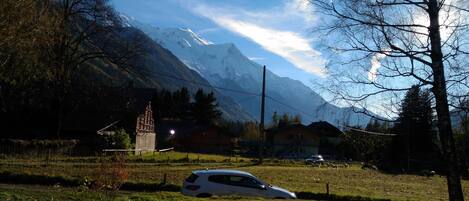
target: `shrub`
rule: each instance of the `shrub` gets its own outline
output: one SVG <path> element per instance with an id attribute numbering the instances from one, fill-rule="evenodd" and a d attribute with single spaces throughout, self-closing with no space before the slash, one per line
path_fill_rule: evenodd
<path id="1" fill-rule="evenodd" d="M 15 184 L 28 184 L 51 185 L 56 185 L 58 184 L 62 186 L 73 187 L 83 184 L 83 181 L 80 179 L 68 177 L 60 176 L 55 176 L 37 175 L 23 174 L 19 174 L 8 172 L 1 172 L 0 175 L 0 182 L 4 183 Z"/>
<path id="2" fill-rule="evenodd" d="M 374 198 L 373 198 L 358 196 L 341 195 L 331 194 L 321 193 L 305 192 L 297 192 L 295 193 L 298 199 L 303 199 L 320 200 L 324 200 L 343 201 L 391 201 L 390 199 Z"/>
<path id="3" fill-rule="evenodd" d="M 181 189 L 181 187 L 177 185 L 171 184 L 154 183 L 146 182 L 126 182 L 121 186 L 121 190 L 134 191 L 160 191 L 179 192 Z"/>
<path id="4" fill-rule="evenodd" d="M 108 146 L 108 148 L 123 149 L 127 149 L 131 148 L 131 141 L 130 137 L 126 132 L 124 129 L 118 129 L 115 133 L 115 134 L 107 136 L 106 139 Z"/>
<path id="5" fill-rule="evenodd" d="M 92 185 L 93 189 L 106 190 L 110 190 L 117 191 L 125 181 L 128 177 L 128 173 L 125 167 L 125 159 L 123 156 L 119 156 L 116 158 L 111 160 L 107 160 L 103 159 L 100 165 L 97 169 L 95 179 Z"/>

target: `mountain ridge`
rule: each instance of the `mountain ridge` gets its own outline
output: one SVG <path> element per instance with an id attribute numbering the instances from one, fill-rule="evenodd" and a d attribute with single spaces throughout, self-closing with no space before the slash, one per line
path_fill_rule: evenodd
<path id="1" fill-rule="evenodd" d="M 135 68 L 126 71 L 114 64 L 104 61 L 96 61 L 100 64 L 90 66 L 92 67 L 86 73 L 87 77 L 91 77 L 99 81 L 113 85 L 121 85 L 124 83 L 132 82 L 135 87 L 162 89 L 166 89 L 172 91 L 185 87 L 192 93 L 195 93 L 197 89 L 202 89 L 206 91 L 213 91 L 217 99 L 217 101 L 225 119 L 234 120 L 242 120 L 244 121 L 253 119 L 250 115 L 242 110 L 240 106 L 229 97 L 225 96 L 211 86 L 209 82 L 193 69 L 189 68 L 182 62 L 170 51 L 155 42 L 139 29 L 131 26 L 127 26 L 119 28 L 118 35 L 112 36 L 115 44 L 113 48 L 119 49 L 121 44 L 128 42 L 133 42 L 130 40 L 138 39 L 138 43 L 141 44 L 141 51 L 130 59 L 129 64 Z M 95 39 L 99 43 L 99 37 Z"/>
<path id="2" fill-rule="evenodd" d="M 262 70 L 262 66 L 247 57 L 232 43 L 215 44 L 201 37 L 189 29 L 173 28 L 164 29 L 151 26 L 132 20 L 130 24 L 140 29 L 153 39 L 153 40 L 169 50 L 190 68 L 196 71 L 203 77 L 209 81 L 211 85 L 256 94 L 261 94 Z M 309 123 L 313 121 L 327 121 L 335 125 L 344 124 L 365 126 L 371 118 L 363 114 L 353 112 L 353 108 L 343 108 L 330 104 L 310 88 L 299 81 L 286 77 L 281 77 L 272 72 L 267 69 L 266 76 L 266 93 L 268 97 L 266 100 L 266 116 L 269 117 L 275 112 L 279 113 L 300 114 L 304 123 Z M 250 97 L 246 94 L 241 97 L 239 93 L 221 90 L 221 93 L 231 98 L 240 105 L 252 116 L 257 120 L 260 115 L 260 97 L 253 95 Z"/>

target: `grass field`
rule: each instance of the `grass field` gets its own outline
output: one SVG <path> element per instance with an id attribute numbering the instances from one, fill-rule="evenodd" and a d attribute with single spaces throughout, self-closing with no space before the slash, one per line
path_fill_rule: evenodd
<path id="1" fill-rule="evenodd" d="M 325 185 L 329 182 L 331 193 L 343 195 L 356 195 L 380 198 L 388 198 L 394 200 L 447 200 L 446 179 L 440 176 L 427 177 L 412 175 L 394 175 L 372 170 L 364 170 L 358 165 L 353 165 L 347 168 L 313 167 L 299 163 L 291 164 L 275 164 L 258 166 L 248 162 L 227 162 L 226 156 L 198 155 L 199 159 L 209 157 L 216 161 L 211 163 L 159 162 L 154 163 L 141 161 L 131 157 L 126 164 L 126 169 L 129 175 L 128 180 L 142 182 L 159 182 L 163 180 L 163 175 L 167 174 L 167 182 L 172 184 L 181 185 L 182 181 L 194 170 L 210 168 L 210 169 L 219 168 L 244 170 L 252 173 L 268 183 L 286 188 L 292 191 L 325 192 Z M 67 160 L 46 161 L 37 159 L 21 159 L 5 158 L 0 161 L 0 171 L 46 175 L 67 176 L 82 178 L 87 177 L 93 178 L 97 173 L 99 163 L 93 162 L 95 159 L 74 158 Z M 179 198 L 180 194 L 176 193 L 142 194 L 120 192 L 119 197 L 125 198 L 129 196 L 143 196 L 142 200 L 151 199 L 159 199 L 163 196 L 169 196 L 165 200 L 175 196 L 174 200 L 190 199 L 185 197 Z M 469 200 L 469 181 L 463 181 L 465 198 Z M 44 187 L 39 193 L 50 194 L 55 192 Z M 143 156 L 152 161 L 151 156 Z M 75 193 L 72 188 L 67 193 Z M 24 193 L 32 193 L 25 190 Z M 101 193 L 95 192 L 97 196 Z M 186 154 L 180 157 L 187 157 Z M 0 188 L 8 187 L 4 185 Z M 249 161 L 249 159 L 242 160 Z"/>
<path id="2" fill-rule="evenodd" d="M 96 200 L 135 201 L 157 201 L 161 200 L 176 201 L 191 201 L 198 200 L 196 201 L 212 200 L 216 199 L 218 201 L 237 200 L 241 201 L 256 200 L 264 200 L 257 198 L 226 197 L 220 198 L 208 198 L 208 199 L 188 197 L 175 192 L 152 192 L 154 193 L 147 192 L 145 193 L 141 192 L 137 193 L 133 192 L 121 192 L 114 193 L 98 191 L 82 190 L 71 188 L 37 186 L 25 185 L 10 185 L 0 184 L 0 200 L 5 201 L 30 201 L 34 200 L 55 201 L 85 201 Z"/>

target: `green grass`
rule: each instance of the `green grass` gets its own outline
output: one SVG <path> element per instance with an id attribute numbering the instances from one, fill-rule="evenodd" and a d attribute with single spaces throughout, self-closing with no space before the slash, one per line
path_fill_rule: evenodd
<path id="1" fill-rule="evenodd" d="M 129 154 L 126 158 L 127 162 L 144 163 L 164 163 L 168 162 L 173 163 L 241 163 L 250 163 L 255 159 L 237 156 L 231 156 L 211 154 L 187 153 L 182 152 L 170 151 L 171 152 L 153 153 L 147 153 L 139 155 Z M 45 156 L 47 155 L 36 156 L 32 155 L 24 156 L 12 156 L 0 155 L 0 159 L 4 162 L 9 162 L 7 161 L 16 162 L 42 162 L 49 161 L 58 162 L 81 163 L 94 163 L 99 161 L 103 156 L 74 157 L 55 155 Z M 109 152 L 108 156 L 103 157 L 111 157 Z"/>
<path id="2" fill-rule="evenodd" d="M 85 190 L 81 190 L 74 188 L 53 187 L 24 185 L 10 185 L 0 184 L 0 200 L 5 201 L 31 201 L 35 200 L 42 201 L 87 201 L 102 200 L 131 201 L 157 201 L 161 200 L 186 201 L 195 201 L 215 200 L 219 201 L 234 200 L 244 201 L 251 200 L 264 200 L 257 198 L 228 197 L 224 197 L 216 198 L 218 197 L 203 199 L 184 196 L 177 192 L 148 192 L 144 193 L 136 192 L 127 192 L 123 191 L 117 192 L 109 192 Z"/>
<path id="3" fill-rule="evenodd" d="M 162 162 L 171 161 L 177 161 L 210 162 L 249 162 L 252 160 L 249 158 L 241 157 L 237 157 L 221 155 L 209 154 L 187 153 L 178 152 L 170 151 L 172 152 L 154 153 L 148 153 L 141 155 L 134 155 L 127 157 L 131 161 L 139 161 L 158 162 Z"/>
<path id="4" fill-rule="evenodd" d="M 219 168 L 244 170 L 250 172 L 269 183 L 280 186 L 295 192 L 308 192 L 325 193 L 326 183 L 330 183 L 330 191 L 335 194 L 363 196 L 396 200 L 447 200 L 446 178 L 440 176 L 428 177 L 412 175 L 393 175 L 371 170 L 362 170 L 359 165 L 353 165 L 347 168 L 323 168 L 306 166 L 299 163 L 292 165 L 285 165 L 281 164 L 256 166 L 251 163 L 209 163 L 205 164 L 193 163 L 139 163 L 132 159 L 125 165 L 129 176 L 128 180 L 132 182 L 161 182 L 166 173 L 168 184 L 180 185 L 184 179 L 194 170 L 209 168 Z M 99 164 L 90 162 L 74 162 L 54 161 L 46 164 L 38 160 L 12 159 L 0 160 L 0 171 L 8 171 L 18 173 L 64 176 L 81 178 L 88 177 L 92 178 L 98 174 Z M 463 184 L 465 198 L 469 200 L 469 181 L 465 180 Z M 72 160 L 78 161 L 82 159 L 77 158 Z M 207 157 L 220 157 L 207 155 Z"/>

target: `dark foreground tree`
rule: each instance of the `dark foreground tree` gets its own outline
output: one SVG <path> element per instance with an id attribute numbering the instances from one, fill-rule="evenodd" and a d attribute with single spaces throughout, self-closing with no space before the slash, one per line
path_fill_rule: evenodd
<path id="1" fill-rule="evenodd" d="M 140 49 L 139 39 L 122 41 L 122 35 L 124 27 L 121 26 L 120 19 L 106 0 L 44 0 L 40 1 L 26 0 L 4 0 L 0 5 L 0 92 L 2 99 L 0 106 L 2 112 L 25 114 L 40 107 L 44 119 L 54 118 L 55 125 L 47 130 L 55 130 L 57 138 L 60 138 L 64 117 L 74 109 L 81 100 L 75 96 L 76 89 L 92 83 L 80 83 L 81 75 L 98 63 L 109 63 L 124 70 L 129 71 L 127 63 Z M 27 121 L 29 117 L 21 116 L 22 120 Z"/>
<path id="2" fill-rule="evenodd" d="M 213 93 L 214 92 L 211 92 L 207 94 L 201 89 L 199 89 L 194 96 L 194 100 L 195 102 L 193 103 L 191 111 L 194 118 L 197 122 L 202 123 L 212 123 L 216 120 L 218 120 L 221 116 L 221 112 L 217 109 L 218 105 L 216 102 L 216 99 Z"/>
<path id="3" fill-rule="evenodd" d="M 468 32 L 469 24 L 466 17 L 469 13 L 468 2 L 461 0 L 345 0 L 338 1 L 324 0 L 309 0 L 320 15 L 326 15 L 330 17 L 322 21 L 325 26 L 315 27 L 320 31 L 325 31 L 328 38 L 321 41 L 331 41 L 331 53 L 338 53 L 329 66 L 331 84 L 328 89 L 338 97 L 352 104 L 358 103 L 362 106 L 373 105 L 383 100 L 393 100 L 390 105 L 397 99 L 402 97 L 402 93 L 410 89 L 412 85 L 417 85 L 431 89 L 433 96 L 437 118 L 437 124 L 444 162 L 446 166 L 449 200 L 455 201 L 464 200 L 460 175 L 457 165 L 457 158 L 450 116 L 450 106 L 453 100 L 468 94 L 468 76 L 469 70 L 467 66 L 469 49 Z M 382 106 L 374 109 L 389 110 Z"/>
<path id="4" fill-rule="evenodd" d="M 109 4 L 107 0 L 46 0 L 42 5 L 47 11 L 45 17 L 50 25 L 46 30 L 48 37 L 42 40 L 42 50 L 45 57 L 44 63 L 48 66 L 51 77 L 50 87 L 53 92 L 54 102 L 57 121 L 56 129 L 58 139 L 60 136 L 64 117 L 67 113 L 65 104 L 70 102 L 72 82 L 79 69 L 85 67 L 88 62 L 99 60 L 105 60 L 115 64 L 125 70 L 124 65 L 137 51 L 136 43 L 122 44 L 115 40 L 119 33 L 119 29 L 122 28 L 120 18 L 114 10 Z"/>
<path id="5" fill-rule="evenodd" d="M 430 169 L 439 168 L 438 164 L 441 159 L 436 152 L 437 150 L 434 143 L 437 138 L 432 126 L 433 120 L 433 111 L 431 105 L 431 99 L 428 91 L 422 91 L 419 86 L 416 85 L 411 87 L 409 91 L 407 91 L 401 104 L 398 118 L 393 132 L 399 134 L 393 139 L 394 145 L 393 155 L 395 161 L 408 171 L 410 171 L 409 168 L 414 170 L 423 168 Z M 410 160 L 414 161 L 415 165 L 410 165 Z"/>

